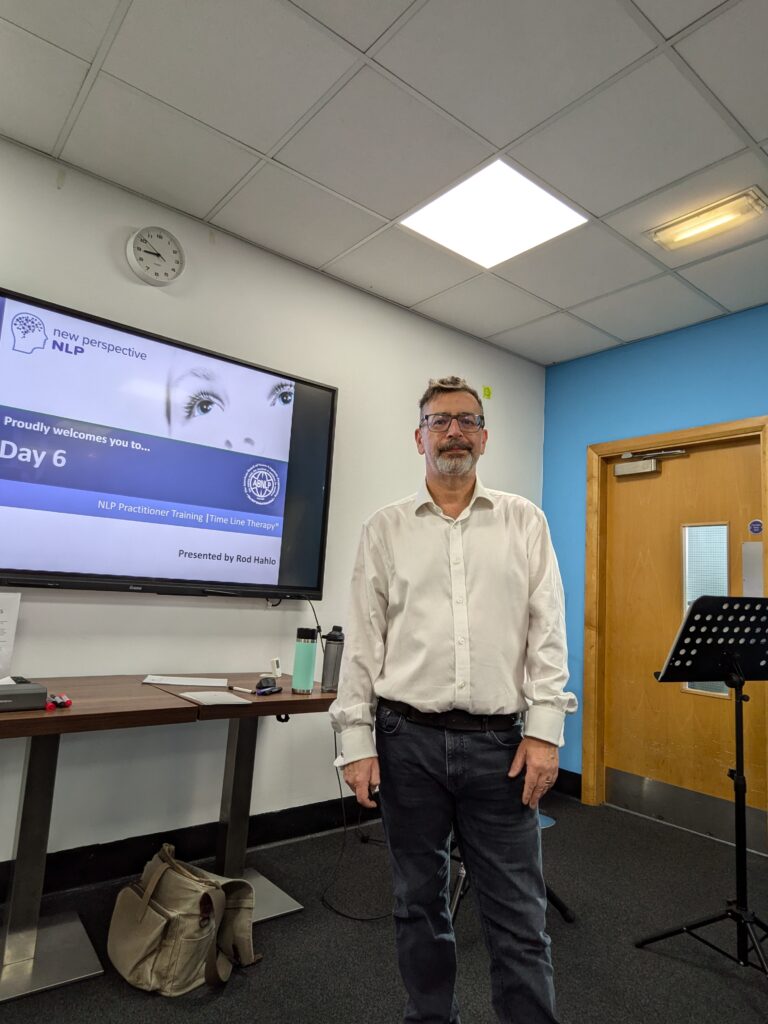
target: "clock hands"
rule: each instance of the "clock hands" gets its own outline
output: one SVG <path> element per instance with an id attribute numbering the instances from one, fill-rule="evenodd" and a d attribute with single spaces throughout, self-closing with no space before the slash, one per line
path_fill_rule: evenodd
<path id="1" fill-rule="evenodd" d="M 162 262 L 166 262 L 165 258 L 164 258 L 160 252 L 153 248 L 152 250 L 147 249 L 141 250 L 147 253 L 158 257 L 164 261 Z M 143 244 L 147 245 L 151 244 L 144 238 L 140 238 L 140 240 Z"/>

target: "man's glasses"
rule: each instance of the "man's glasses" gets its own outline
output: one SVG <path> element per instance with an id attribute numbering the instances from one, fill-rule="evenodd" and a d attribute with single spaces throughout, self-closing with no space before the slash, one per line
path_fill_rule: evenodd
<path id="1" fill-rule="evenodd" d="M 444 433 L 448 431 L 454 418 L 463 433 L 473 433 L 479 431 L 484 425 L 484 416 L 480 414 L 467 413 L 453 414 L 438 412 L 424 415 L 421 420 L 421 425 L 426 425 L 431 432 Z"/>

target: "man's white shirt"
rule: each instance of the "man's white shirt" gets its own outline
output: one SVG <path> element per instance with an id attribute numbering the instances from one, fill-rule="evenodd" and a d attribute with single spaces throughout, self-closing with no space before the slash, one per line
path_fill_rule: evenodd
<path id="1" fill-rule="evenodd" d="M 525 734 L 562 745 L 565 714 L 577 710 L 576 697 L 564 691 L 568 679 L 563 590 L 558 566 L 543 511 L 522 496 L 487 489 L 477 480 L 471 503 L 454 521 L 433 502 L 425 483 L 417 493 L 380 509 L 364 523 L 353 574 L 349 622 L 337 697 L 330 710 L 333 727 L 340 735 L 341 754 L 338 765 L 377 754 L 372 733 L 376 702 L 381 697 L 403 702 L 425 712 L 441 712 L 456 708 L 481 716 L 526 712 Z"/>

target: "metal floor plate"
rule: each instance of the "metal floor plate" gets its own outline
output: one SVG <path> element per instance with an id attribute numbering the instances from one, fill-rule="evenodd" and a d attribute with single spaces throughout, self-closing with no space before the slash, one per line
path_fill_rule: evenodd
<path id="1" fill-rule="evenodd" d="M 34 959 L 22 961 L 0 968 L 0 1002 L 12 999 L 83 980 L 103 974 L 103 968 L 75 911 L 40 917 L 36 953 Z"/>
<path id="2" fill-rule="evenodd" d="M 299 903 L 254 869 L 246 869 L 243 876 L 253 885 L 255 898 L 253 920 L 255 922 L 262 921 L 296 912 L 303 909 L 303 905 Z"/>

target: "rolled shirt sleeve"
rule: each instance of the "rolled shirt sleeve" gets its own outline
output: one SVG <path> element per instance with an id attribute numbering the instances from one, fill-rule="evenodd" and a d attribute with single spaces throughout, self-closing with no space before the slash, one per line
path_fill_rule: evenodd
<path id="1" fill-rule="evenodd" d="M 334 764 L 338 766 L 363 758 L 376 756 L 373 729 L 376 700 L 374 688 L 384 661 L 388 598 L 388 574 L 382 551 L 375 539 L 370 524 L 366 524 L 363 528 L 353 571 L 347 635 L 340 673 L 338 695 L 330 708 L 332 727 L 339 736 L 341 753 Z"/>
<path id="2" fill-rule="evenodd" d="M 569 675 L 567 665 L 567 646 L 564 613 L 564 596 L 560 573 L 545 517 L 538 509 L 527 538 L 529 573 L 529 621 L 526 651 L 523 693 L 527 706 L 525 734 L 562 746 L 565 715 L 577 711 L 577 700 L 574 694 L 564 692 Z"/>

